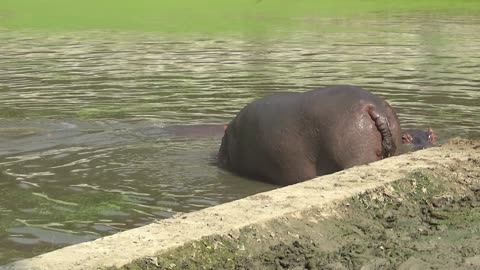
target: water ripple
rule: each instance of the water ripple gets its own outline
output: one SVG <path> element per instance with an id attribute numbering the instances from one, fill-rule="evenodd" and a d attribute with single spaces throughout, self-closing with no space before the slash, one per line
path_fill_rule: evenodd
<path id="1" fill-rule="evenodd" d="M 403 16 L 378 20 L 314 20 L 320 25 L 345 27 L 345 31 L 300 30 L 274 35 L 251 37 L 234 35 L 211 39 L 197 36 L 163 36 L 156 33 L 122 33 L 88 32 L 53 34 L 0 30 L 0 184 L 1 226 L 8 229 L 0 234 L 0 264 L 5 257 L 17 258 L 30 255 L 32 249 L 44 251 L 149 223 L 158 218 L 170 217 L 176 212 L 193 211 L 273 188 L 269 185 L 243 179 L 212 166 L 220 141 L 220 137 L 203 137 L 173 136 L 165 126 L 184 124 L 227 123 L 247 102 L 274 92 L 289 91 L 303 91 L 324 85 L 351 84 L 362 86 L 385 98 L 396 108 L 404 128 L 434 128 L 440 141 L 452 136 L 480 137 L 480 64 L 480 20 L 476 17 L 427 17 Z"/>

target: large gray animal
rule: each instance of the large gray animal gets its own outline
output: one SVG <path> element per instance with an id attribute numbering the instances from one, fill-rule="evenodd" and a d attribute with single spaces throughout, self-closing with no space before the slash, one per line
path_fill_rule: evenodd
<path id="1" fill-rule="evenodd" d="M 370 163 L 399 153 L 402 142 L 402 135 L 399 120 L 392 107 L 380 97 L 358 87 L 350 86 L 332 86 L 301 93 L 278 93 L 256 100 L 242 109 L 226 128 L 218 155 L 218 161 L 220 166 L 236 173 L 276 184 L 285 185 L 293 184 L 319 176 L 339 171 L 353 166 Z"/>

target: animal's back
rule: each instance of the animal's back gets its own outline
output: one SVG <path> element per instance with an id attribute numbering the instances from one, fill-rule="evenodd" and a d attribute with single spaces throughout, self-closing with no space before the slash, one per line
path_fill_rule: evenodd
<path id="1" fill-rule="evenodd" d="M 395 137 L 399 137 L 400 130 L 398 120 L 392 108 L 382 99 L 359 87 L 347 86 L 332 86 L 301 93 L 285 93 L 268 96 L 253 102 L 240 111 L 227 128 L 219 153 L 220 161 L 226 168 L 238 173 L 261 178 L 274 183 L 291 184 L 360 164 L 364 164 L 382 158 L 382 137 L 392 126 Z M 384 124 L 383 133 L 379 130 L 379 123 Z M 382 117 L 380 122 L 372 117 L 372 115 Z"/>

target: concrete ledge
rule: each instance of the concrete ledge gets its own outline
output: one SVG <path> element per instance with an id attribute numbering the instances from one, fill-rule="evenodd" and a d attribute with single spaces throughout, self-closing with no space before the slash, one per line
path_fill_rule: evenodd
<path id="1" fill-rule="evenodd" d="M 159 259 L 167 253 L 173 261 L 168 268 L 176 268 L 175 259 L 172 255 L 176 248 L 183 247 L 183 256 L 192 256 L 185 253 L 192 246 L 194 251 L 201 240 L 218 237 L 234 239 L 235 246 L 229 247 L 241 252 L 246 247 L 238 246 L 238 241 L 249 228 L 262 229 L 272 239 L 259 238 L 254 241 L 267 243 L 261 248 L 270 248 L 282 239 L 276 235 L 288 235 L 292 240 L 299 237 L 298 232 L 294 232 L 296 223 L 309 224 L 315 234 L 321 235 L 322 226 L 313 228 L 322 221 L 336 216 L 338 211 L 337 207 L 348 199 L 367 191 L 380 188 L 399 179 L 404 179 L 408 174 L 423 168 L 432 171 L 469 164 L 470 171 L 480 170 L 470 163 L 480 161 L 480 141 L 475 141 L 455 139 L 443 146 L 429 149 L 387 159 L 367 165 L 357 167 L 327 176 L 321 177 L 299 184 L 262 193 L 239 200 L 191 213 L 178 215 L 173 218 L 92 241 L 64 248 L 29 259 L 19 261 L 0 268 L 9 270 L 28 269 L 96 269 L 117 268 L 129 265 L 128 269 L 141 269 L 143 265 L 149 265 L 148 269 L 152 269 L 156 265 L 161 270 Z M 278 226 L 270 230 L 272 223 L 282 223 L 293 218 L 287 227 Z M 203 248 L 216 250 L 217 247 L 207 244 Z M 217 241 L 221 246 L 230 245 L 221 241 Z M 254 245 L 248 245 L 249 249 L 253 249 Z M 299 224 L 301 230 L 307 230 Z M 291 231 L 283 231 L 288 227 Z"/>

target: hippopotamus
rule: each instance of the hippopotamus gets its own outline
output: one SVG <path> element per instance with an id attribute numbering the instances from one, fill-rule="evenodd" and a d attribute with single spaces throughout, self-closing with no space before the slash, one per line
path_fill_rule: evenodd
<path id="1" fill-rule="evenodd" d="M 254 101 L 244 107 L 226 127 L 218 154 L 219 166 L 238 174 L 281 185 L 290 185 L 320 176 L 332 173 L 355 166 L 369 163 L 401 153 L 402 135 L 399 120 L 393 108 L 383 99 L 359 87 L 345 85 L 320 88 L 301 93 L 292 93 L 288 92 L 273 94 Z M 403 139 L 407 144 L 408 135 Z"/>
<path id="2" fill-rule="evenodd" d="M 414 151 L 424 149 L 431 147 L 436 144 L 436 136 L 432 128 L 430 128 L 426 131 L 418 129 L 409 129 L 402 131 L 402 142 L 404 147 L 402 151 Z"/>
<path id="3" fill-rule="evenodd" d="M 172 125 L 166 126 L 162 129 L 169 134 L 176 136 L 189 137 L 214 137 L 218 136 L 219 137 L 223 136 L 227 125 L 221 124 L 196 124 L 194 125 Z"/>

